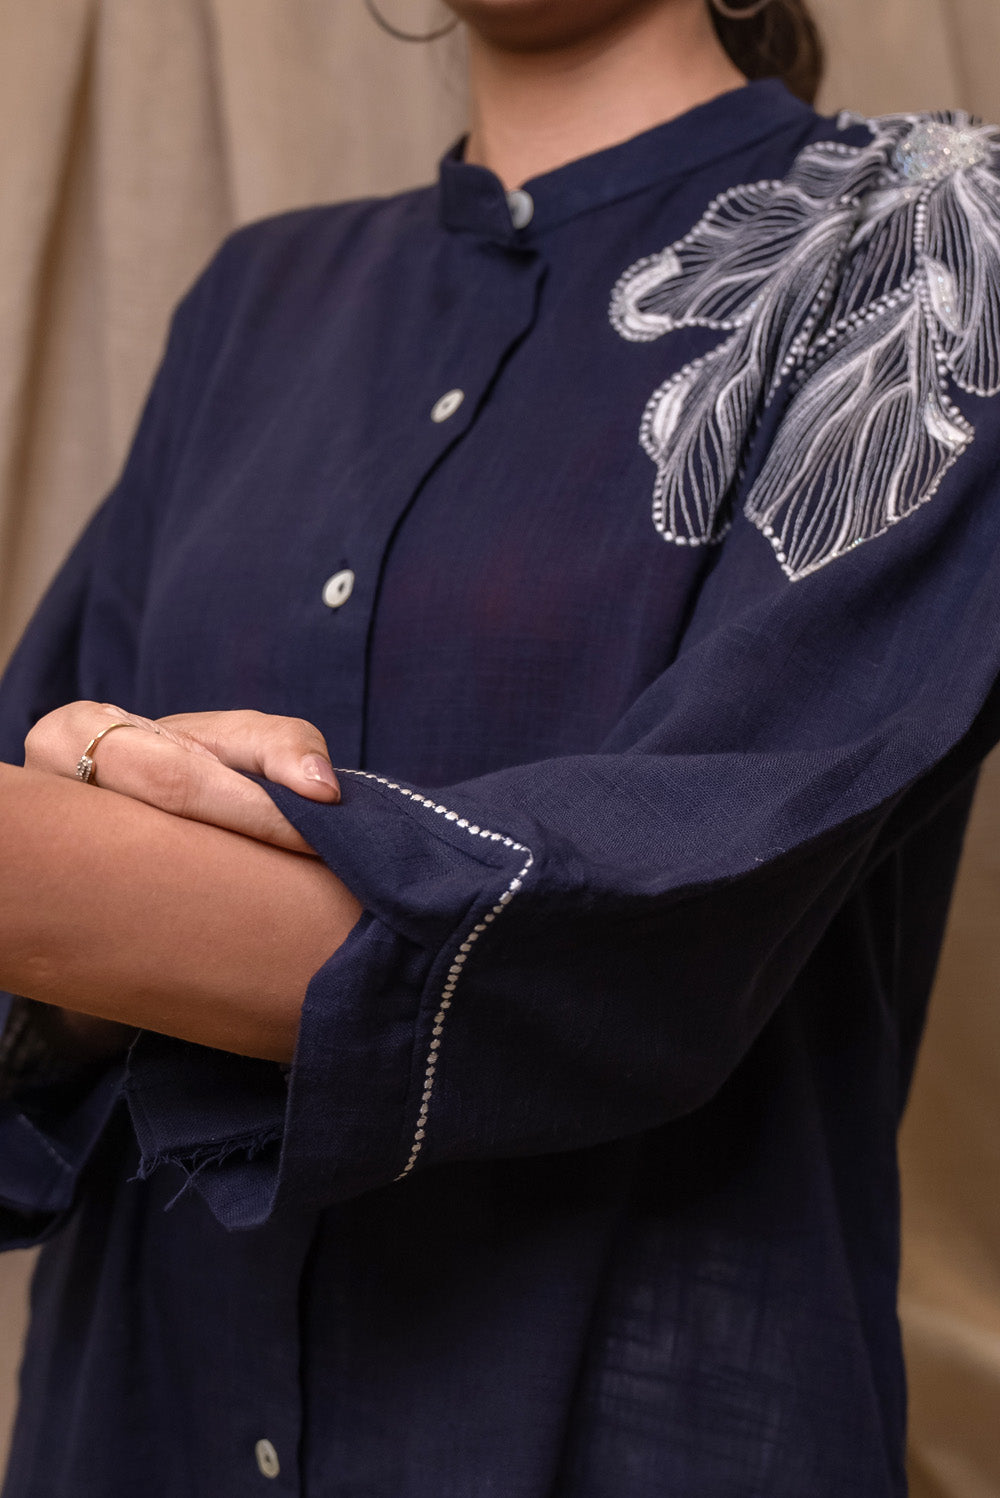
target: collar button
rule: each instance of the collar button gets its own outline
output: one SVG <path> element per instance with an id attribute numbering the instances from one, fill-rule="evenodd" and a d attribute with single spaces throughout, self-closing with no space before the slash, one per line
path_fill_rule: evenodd
<path id="1" fill-rule="evenodd" d="M 515 230 L 521 230 L 527 227 L 532 220 L 535 210 L 535 205 L 531 194 L 521 188 L 508 192 L 506 196 L 512 223 Z"/>

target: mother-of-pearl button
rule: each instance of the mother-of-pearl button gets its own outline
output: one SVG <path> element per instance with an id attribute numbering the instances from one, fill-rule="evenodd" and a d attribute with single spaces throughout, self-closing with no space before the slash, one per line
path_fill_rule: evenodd
<path id="1" fill-rule="evenodd" d="M 523 189 L 517 188 L 507 193 L 507 202 L 513 227 L 516 231 L 525 228 L 532 220 L 535 209 L 534 201 L 530 193 Z"/>
<path id="2" fill-rule="evenodd" d="M 459 409 L 465 398 L 464 392 L 459 389 L 453 389 L 441 396 L 432 408 L 431 419 L 436 423 L 441 423 L 449 419 Z"/>
<path id="3" fill-rule="evenodd" d="M 330 577 L 324 586 L 322 593 L 323 602 L 332 609 L 341 607 L 348 599 L 352 593 L 355 581 L 355 574 L 350 569 L 343 569 Z"/>
<path id="4" fill-rule="evenodd" d="M 265 1438 L 257 1441 L 254 1448 L 256 1460 L 259 1470 L 264 1477 L 275 1478 L 280 1474 L 280 1464 L 277 1452 L 273 1444 Z"/>

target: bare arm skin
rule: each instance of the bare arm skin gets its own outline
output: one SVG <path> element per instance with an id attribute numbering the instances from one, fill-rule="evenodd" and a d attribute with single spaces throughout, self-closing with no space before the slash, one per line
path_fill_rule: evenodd
<path id="1" fill-rule="evenodd" d="M 262 788 L 239 772 L 247 771 L 287 786 L 301 795 L 326 803 L 339 800 L 339 787 L 321 731 L 304 720 L 249 711 L 221 711 L 177 715 L 153 721 L 111 704 L 79 700 L 52 711 L 34 726 L 25 740 L 25 767 L 74 780 L 81 751 L 98 731 L 114 724 L 130 723 L 131 730 L 111 732 L 96 748 L 97 784 L 184 818 L 205 822 L 298 852 L 312 852 Z"/>
<path id="2" fill-rule="evenodd" d="M 362 909 L 348 889 L 317 861 L 207 824 L 176 817 L 123 795 L 37 771 L 0 764 L 0 988 L 87 1015 L 149 1029 L 245 1055 L 290 1062 L 308 979 L 345 940 Z"/>

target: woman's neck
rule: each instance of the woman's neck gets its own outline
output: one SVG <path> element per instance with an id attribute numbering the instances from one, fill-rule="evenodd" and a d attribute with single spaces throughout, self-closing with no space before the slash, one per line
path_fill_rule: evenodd
<path id="1" fill-rule="evenodd" d="M 672 4 L 630 12 L 615 28 L 555 47 L 516 50 L 504 48 L 470 29 L 469 61 L 473 119 L 465 160 L 489 168 L 510 188 L 565 163 L 621 142 L 745 82 L 718 41 L 704 0 L 673 0 Z"/>

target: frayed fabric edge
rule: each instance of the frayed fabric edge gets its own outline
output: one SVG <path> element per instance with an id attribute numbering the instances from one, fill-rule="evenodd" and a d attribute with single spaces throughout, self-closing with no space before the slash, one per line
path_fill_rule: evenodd
<path id="1" fill-rule="evenodd" d="M 168 1211 L 180 1201 L 196 1183 L 198 1178 L 207 1168 L 224 1166 L 234 1155 L 242 1155 L 245 1163 L 249 1163 L 271 1145 L 281 1141 L 281 1131 L 272 1128 L 209 1145 L 203 1145 L 176 1151 L 165 1150 L 141 1159 L 135 1175 L 130 1178 L 130 1183 L 148 1180 L 162 1166 L 176 1166 L 184 1172 L 185 1179 L 179 1190 L 167 1203 L 164 1210 Z"/>

